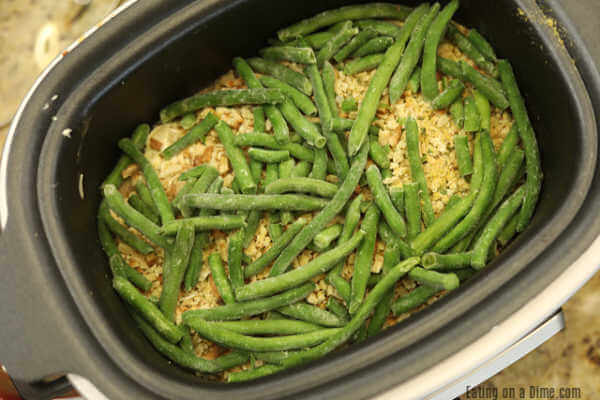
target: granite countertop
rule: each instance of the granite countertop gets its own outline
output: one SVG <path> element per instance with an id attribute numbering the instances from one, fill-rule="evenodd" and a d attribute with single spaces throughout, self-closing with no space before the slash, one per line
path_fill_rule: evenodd
<path id="1" fill-rule="evenodd" d="M 60 51 L 120 4 L 122 0 L 0 0 L 0 105 L 0 149 L 3 144 L 10 120 L 21 100 L 40 72 Z M 460 398 L 489 399 L 494 388 L 498 389 L 499 399 L 510 398 L 502 396 L 502 388 L 516 388 L 518 399 L 519 388 L 526 388 L 526 399 L 546 398 L 540 393 L 531 393 L 531 386 L 542 388 L 581 388 L 581 399 L 600 399 L 600 278 L 599 273 L 564 306 L 566 329 L 534 351 L 481 385 L 482 389 L 493 389 L 486 393 L 480 389 Z M 0 399 L 11 392 L 5 378 L 0 375 Z"/>

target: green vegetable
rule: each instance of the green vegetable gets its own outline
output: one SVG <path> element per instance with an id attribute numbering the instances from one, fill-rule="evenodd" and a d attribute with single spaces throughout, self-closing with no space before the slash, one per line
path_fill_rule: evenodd
<path id="1" fill-rule="evenodd" d="M 159 301 L 159 308 L 170 321 L 175 321 L 175 313 L 181 285 L 183 281 L 185 272 L 189 262 L 190 256 L 194 241 L 194 228 L 189 224 L 182 224 L 178 230 L 174 246 L 171 248 L 166 249 L 165 259 L 163 269 L 163 278 L 161 295 Z"/>
<path id="2" fill-rule="evenodd" d="M 134 234 L 112 217 L 109 211 L 109 208 L 106 201 L 102 201 L 100 205 L 98 214 L 98 218 L 105 224 L 107 228 L 117 236 L 125 243 L 137 251 L 143 254 L 148 254 L 154 251 L 153 247 L 145 241 Z"/>
<path id="3" fill-rule="evenodd" d="M 475 29 L 471 29 L 467 35 L 467 38 L 473 45 L 484 57 L 493 62 L 497 62 L 497 58 L 494 50 L 490 43 Z"/>
<path id="4" fill-rule="evenodd" d="M 425 254 L 421 258 L 421 264 L 425 269 L 438 270 L 455 270 L 471 266 L 471 253 L 469 252 L 464 253 L 442 254 L 430 252 Z"/>
<path id="5" fill-rule="evenodd" d="M 410 8 L 384 3 L 370 3 L 370 4 L 346 6 L 336 9 L 324 11 L 312 17 L 303 20 L 289 27 L 280 30 L 277 34 L 278 38 L 283 42 L 312 33 L 324 27 L 348 20 L 375 18 L 380 18 L 403 19 L 409 14 Z"/>
<path id="6" fill-rule="evenodd" d="M 258 79 L 265 87 L 280 89 L 287 97 L 291 99 L 296 106 L 306 115 L 312 116 L 317 114 L 317 110 L 311 99 L 306 95 L 297 89 L 287 83 L 273 77 L 267 75 L 263 75 Z"/>
<path id="7" fill-rule="evenodd" d="M 367 286 L 367 282 L 371 272 L 371 267 L 374 253 L 377 234 L 377 226 L 379 222 L 380 211 L 373 203 L 367 211 L 365 216 L 361 224 L 361 229 L 364 233 L 364 239 L 357 250 L 351 284 L 351 297 L 348 309 L 352 316 L 357 311 L 363 301 Z"/>
<path id="8" fill-rule="evenodd" d="M 478 132 L 481 127 L 481 120 L 477 106 L 473 95 L 468 95 L 464 100 L 464 130 L 467 132 Z"/>
<path id="9" fill-rule="evenodd" d="M 278 309 L 279 312 L 285 315 L 314 324 L 327 327 L 337 327 L 344 326 L 346 322 L 334 314 L 315 306 L 302 302 L 297 303 L 282 307 Z"/>
<path id="10" fill-rule="evenodd" d="M 422 164 L 419 148 L 419 129 L 416 121 L 410 116 L 405 123 L 407 152 L 413 181 L 419 184 L 422 203 L 423 220 L 426 226 L 430 226 L 435 219 L 435 216 L 432 205 L 429 191 Z"/>
<path id="11" fill-rule="evenodd" d="M 407 312 L 423 304 L 437 293 L 440 291 L 438 289 L 427 286 L 419 286 L 408 294 L 401 297 L 392 304 L 392 311 L 395 316 L 397 316 Z"/>
<path id="12" fill-rule="evenodd" d="M 300 268 L 275 276 L 271 275 L 270 278 L 259 280 L 243 286 L 236 289 L 235 293 L 236 297 L 239 301 L 244 301 L 267 296 L 276 293 L 295 287 L 309 280 L 315 276 L 326 272 L 330 269 L 340 260 L 352 252 L 361 241 L 365 234 L 359 231 L 348 241 L 327 252 L 323 253 L 319 256 Z"/>
<path id="13" fill-rule="evenodd" d="M 378 54 L 373 54 L 359 58 L 356 58 L 349 62 L 344 66 L 344 73 L 347 75 L 353 75 L 363 71 L 370 70 L 375 68 L 381 64 L 385 57 L 385 53 L 376 53 Z"/>
<path id="14" fill-rule="evenodd" d="M 337 52 L 359 32 L 358 28 L 353 27 L 351 21 L 343 22 L 342 28 L 319 50 L 316 57 L 317 59 L 317 65 L 321 69 L 325 61 L 329 61 Z"/>
<path id="15" fill-rule="evenodd" d="M 283 178 L 269 184 L 265 189 L 265 194 L 278 194 L 290 192 L 299 193 L 306 193 L 329 198 L 333 197 L 338 190 L 338 186 L 318 179 L 303 177 L 296 177 L 294 178 Z"/>
<path id="16" fill-rule="evenodd" d="M 523 99 L 521 95 L 511 66 L 509 62 L 505 60 L 501 60 L 498 65 L 501 79 L 506 91 L 510 104 L 511 109 L 517 125 L 525 153 L 527 178 L 526 179 L 525 188 L 526 192 L 521 210 L 517 227 L 517 231 L 521 232 L 525 229 L 532 217 L 538 200 L 543 178 L 538 145 Z"/>
<path id="17" fill-rule="evenodd" d="M 360 47 L 353 53 L 353 57 L 362 57 L 373 54 L 381 53 L 386 51 L 394 42 L 393 37 L 387 36 L 380 36 L 371 39 Z"/>
<path id="18" fill-rule="evenodd" d="M 294 87 L 303 93 L 310 96 L 312 93 L 312 86 L 309 81 L 304 75 L 289 68 L 280 63 L 255 57 L 247 60 L 253 69 L 258 72 L 265 75 L 270 75 Z"/>
<path id="19" fill-rule="evenodd" d="M 465 135 L 456 135 L 454 138 L 455 151 L 460 174 L 464 177 L 473 173 L 473 165 L 469 148 L 468 137 Z"/>
<path id="20" fill-rule="evenodd" d="M 426 285 L 438 290 L 452 290 L 457 289 L 460 283 L 458 277 L 452 273 L 442 273 L 430 270 L 427 270 L 420 267 L 416 267 L 409 272 L 408 276 L 412 279 L 424 285 Z"/>
<path id="21" fill-rule="evenodd" d="M 254 160 L 266 163 L 277 163 L 286 160 L 290 158 L 290 153 L 286 150 L 267 150 L 253 147 L 253 148 L 248 149 L 248 156 L 253 160 Z"/>
<path id="22" fill-rule="evenodd" d="M 122 155 L 109 175 L 102 184 L 101 187 L 111 184 L 117 187 L 119 187 L 123 179 L 121 174 L 125 168 L 133 162 L 127 155 Z M 145 148 L 146 141 L 151 129 L 148 124 L 142 124 L 137 126 L 132 135 L 131 142 L 141 151 Z"/>
<path id="23" fill-rule="evenodd" d="M 334 224 L 318 233 L 313 240 L 314 246 L 321 251 L 325 251 L 330 246 L 333 241 L 339 237 L 342 231 L 343 227 L 341 224 Z"/>
<path id="24" fill-rule="evenodd" d="M 285 98 L 284 94 L 280 91 L 276 89 L 257 89 L 221 90 L 195 95 L 173 103 L 161 110 L 160 115 L 161 121 L 165 123 L 189 112 L 199 110 L 206 107 L 231 106 L 253 104 L 277 104 L 283 102 Z"/>
<path id="25" fill-rule="evenodd" d="M 509 105 L 509 103 L 504 92 L 499 84 L 497 80 L 484 75 L 468 64 L 461 60 L 459 63 L 464 80 L 471 83 L 475 88 L 493 104 L 497 107 L 502 110 L 506 109 Z"/>
<path id="26" fill-rule="evenodd" d="M 416 24 L 427 11 L 429 6 L 423 4 L 415 9 L 407 18 L 400 34 L 395 43 L 386 52 L 383 60 L 372 78 L 366 93 L 361 103 L 356 121 L 351 127 L 352 130 L 348 139 L 348 155 L 351 157 L 357 154 L 367 137 L 369 128 L 375 116 L 377 108 L 383 92 L 387 86 L 394 71 L 403 57 L 404 47 L 409 36 Z"/>
<path id="27" fill-rule="evenodd" d="M 373 38 L 377 36 L 377 32 L 371 29 L 364 29 L 359 32 L 354 38 L 340 50 L 337 52 L 333 58 L 338 62 L 342 62 L 363 45 Z"/>
<path id="28" fill-rule="evenodd" d="M 213 113 L 208 113 L 206 117 L 198 124 L 189 130 L 185 135 L 161 152 L 161 155 L 168 160 L 177 155 L 187 147 L 198 141 L 204 142 L 204 139 L 207 133 L 216 125 L 219 120 Z"/>
<path id="29" fill-rule="evenodd" d="M 316 64 L 316 57 L 311 47 L 301 47 L 287 46 L 283 46 L 273 46 L 261 49 L 259 54 L 266 59 L 281 61 L 287 61 L 304 64 Z"/>
<path id="30" fill-rule="evenodd" d="M 463 53 L 472 60 L 482 69 L 488 74 L 494 77 L 498 77 L 498 70 L 495 64 L 487 60 L 481 53 L 454 25 L 450 24 L 448 27 L 448 35 L 450 39 L 461 51 Z"/>
<path id="31" fill-rule="evenodd" d="M 386 221 L 395 234 L 401 237 L 405 237 L 407 232 L 405 222 L 401 214 L 395 208 L 391 200 L 388 192 L 383 183 L 381 175 L 376 165 L 371 165 L 366 171 L 366 175 L 369 188 L 372 192 L 375 203 L 383 215 Z"/>
<path id="32" fill-rule="evenodd" d="M 419 193 L 419 187 L 418 183 L 413 182 L 403 184 L 404 192 L 404 203 L 407 222 L 408 239 L 411 240 L 415 238 L 421 231 L 421 205 Z"/>
<path id="33" fill-rule="evenodd" d="M 220 140 L 225 149 L 226 154 L 231 164 L 235 174 L 235 178 L 239 185 L 243 194 L 255 193 L 257 188 L 252 176 L 245 157 L 241 150 L 234 145 L 234 135 L 229 126 L 224 121 L 219 121 L 215 128 L 218 134 Z"/>
<path id="34" fill-rule="evenodd" d="M 124 301 L 128 304 L 146 321 L 165 339 L 169 342 L 174 344 L 179 342 L 183 336 L 183 331 L 180 329 L 163 314 L 156 305 L 155 305 L 139 292 L 126 278 L 116 275 L 113 279 L 113 287 Z"/>
<path id="35" fill-rule="evenodd" d="M 244 227 L 246 223 L 244 217 L 240 215 L 216 215 L 212 216 L 201 216 L 189 218 L 178 219 L 170 222 L 164 225 L 160 228 L 162 235 L 173 235 L 184 225 L 189 224 L 197 231 L 204 231 L 217 229 L 222 230 L 230 230 Z"/>
<path id="36" fill-rule="evenodd" d="M 433 100 L 437 98 L 439 93 L 438 84 L 436 76 L 437 52 L 440 41 L 449 23 L 459 6 L 459 0 L 453 0 L 441 10 L 437 17 L 431 24 L 427 32 L 424 45 L 421 78 L 421 90 L 426 100 Z M 438 103 L 434 103 L 434 108 L 439 109 L 447 107 L 451 102 L 448 102 L 446 106 L 441 106 L 438 99 Z"/>
<path id="37" fill-rule="evenodd" d="M 438 94 L 436 92 L 436 97 L 433 98 L 432 102 L 432 106 L 435 110 L 439 110 L 447 108 L 454 104 L 457 100 L 461 99 L 462 92 L 464 91 L 465 87 L 463 83 L 460 80 L 454 79 L 448 85 L 442 92 Z M 436 85 L 437 87 L 437 80 Z"/>
<path id="38" fill-rule="evenodd" d="M 434 19 L 437 15 L 440 7 L 439 3 L 435 3 L 419 21 L 412 32 L 410 41 L 407 46 L 406 50 L 399 65 L 391 79 L 389 89 L 390 99 L 390 103 L 394 104 L 400 99 L 413 72 L 421 56 L 424 45 L 427 32 Z"/>

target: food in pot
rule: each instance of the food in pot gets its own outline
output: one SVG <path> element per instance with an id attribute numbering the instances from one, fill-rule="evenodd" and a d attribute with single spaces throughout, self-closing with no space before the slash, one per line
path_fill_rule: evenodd
<path id="1" fill-rule="evenodd" d="M 98 215 L 99 234 L 113 274 L 113 285 L 153 347 L 179 366 L 234 382 L 258 378 L 320 357 L 342 346 L 359 342 L 400 321 L 457 287 L 487 265 L 532 218 L 540 191 L 542 176 L 537 141 L 509 61 L 500 59 L 484 37 L 451 21 L 460 3 L 455 0 L 444 6 L 423 4 L 414 9 L 383 3 L 349 6 L 319 14 L 284 29 L 253 59 L 234 58 L 233 69 L 200 93 L 166 106 L 156 126 L 140 125 L 131 136 L 118 142 L 124 153 L 102 187 L 104 196 Z"/>

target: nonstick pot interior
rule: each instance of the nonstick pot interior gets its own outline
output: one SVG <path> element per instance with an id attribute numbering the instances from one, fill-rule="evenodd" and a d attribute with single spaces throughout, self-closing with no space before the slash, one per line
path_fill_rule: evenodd
<path id="1" fill-rule="evenodd" d="M 41 243 L 34 241 L 25 254 L 33 252 L 36 245 L 44 247 L 37 255 L 47 252 L 53 264 L 42 269 L 31 266 L 34 275 L 47 272 L 51 289 L 70 294 L 72 303 L 66 312 L 79 322 L 73 330 L 63 326 L 59 334 L 69 343 L 89 343 L 87 360 L 80 349 L 73 351 L 73 360 L 56 360 L 57 369 L 46 372 L 75 372 L 88 377 L 112 398 L 196 398 L 201 395 L 216 399 L 238 396 L 263 399 L 300 394 L 304 397 L 326 391 L 329 397 L 341 396 L 358 397 L 376 393 L 413 375 L 479 336 L 520 306 L 563 270 L 575 255 L 565 252 L 556 255 L 549 252 L 581 207 L 590 186 L 596 163 L 596 129 L 590 102 L 582 82 L 567 53 L 558 40 L 542 22 L 543 15 L 533 1 L 493 1 L 462 0 L 457 20 L 477 29 L 490 39 L 500 56 L 508 58 L 513 64 L 540 143 L 545 180 L 537 211 L 529 228 L 498 258 L 474 280 L 422 312 L 361 345 L 337 353 L 315 363 L 253 383 L 225 386 L 171 365 L 139 333 L 111 286 L 108 265 L 97 239 L 95 217 L 100 198 L 98 188 L 118 158 L 117 140 L 129 135 L 138 122 L 155 122 L 161 106 L 201 89 L 230 68 L 233 56 L 254 56 L 277 29 L 322 10 L 356 2 L 336 0 L 280 2 L 265 0 L 170 1 L 146 0 L 130 7 L 68 55 L 60 66 L 48 76 L 45 85 L 61 97 L 53 115 L 40 115 L 28 108 L 25 115 L 32 118 L 28 142 L 16 143 L 11 166 L 24 159 L 22 170 L 11 172 L 10 182 L 16 185 L 17 173 L 34 191 L 15 191 L 14 196 L 28 197 L 21 204 L 33 206 L 31 224 L 13 229 L 39 233 Z M 503 297 L 523 273 L 535 274 L 537 281 L 507 299 Z M 71 139 L 60 134 L 66 129 L 72 129 Z M 103 373 L 110 369 L 110 383 Z M 485 313 L 493 305 L 493 316 Z"/>

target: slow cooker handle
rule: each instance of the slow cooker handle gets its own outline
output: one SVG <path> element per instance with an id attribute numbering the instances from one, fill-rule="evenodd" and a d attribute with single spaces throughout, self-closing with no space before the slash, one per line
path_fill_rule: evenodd
<path id="1" fill-rule="evenodd" d="M 13 384 L 22 398 L 26 400 L 51 400 L 59 396 L 63 396 L 74 390 L 72 385 L 66 375 L 49 382 L 28 383 L 13 379 Z"/>

